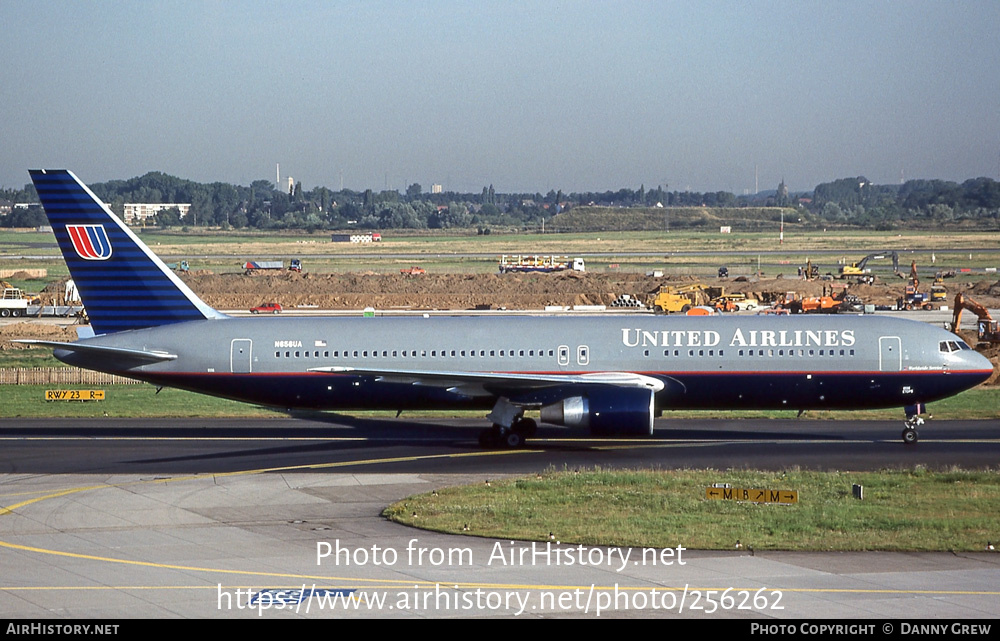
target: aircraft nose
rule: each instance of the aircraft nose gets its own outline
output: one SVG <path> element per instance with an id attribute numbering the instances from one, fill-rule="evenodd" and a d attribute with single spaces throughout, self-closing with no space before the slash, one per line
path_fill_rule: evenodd
<path id="1" fill-rule="evenodd" d="M 971 370 L 977 370 L 984 371 L 984 381 L 992 374 L 994 367 L 992 362 L 983 355 L 976 351 L 972 350 L 967 350 L 964 354 L 965 365 Z"/>

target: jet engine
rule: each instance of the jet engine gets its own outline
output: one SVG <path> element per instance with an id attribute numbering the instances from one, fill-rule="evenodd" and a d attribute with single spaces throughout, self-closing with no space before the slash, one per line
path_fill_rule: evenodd
<path id="1" fill-rule="evenodd" d="M 653 431 L 654 405 L 655 392 L 649 389 L 606 386 L 592 389 L 581 395 L 567 398 L 541 408 L 541 422 L 572 427 L 580 427 L 589 428 L 592 434 L 600 436 L 635 435 L 651 435 Z"/>

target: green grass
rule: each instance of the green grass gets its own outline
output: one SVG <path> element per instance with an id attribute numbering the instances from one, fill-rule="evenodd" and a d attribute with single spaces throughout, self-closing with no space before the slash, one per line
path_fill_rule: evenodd
<path id="1" fill-rule="evenodd" d="M 32 418 L 55 417 L 78 418 L 109 416 L 125 418 L 144 417 L 197 417 L 212 418 L 235 417 L 272 417 L 285 415 L 270 410 L 243 403 L 165 387 L 158 395 L 155 387 L 149 384 L 117 385 L 69 384 L 71 383 L 43 385 L 0 385 L 0 405 L 3 409 L 3 416 L 9 418 L 19 417 Z M 45 390 L 69 390 L 74 389 L 104 389 L 107 397 L 102 401 L 45 401 Z"/>
<path id="2" fill-rule="evenodd" d="M 464 230 L 439 233 L 387 230 L 383 243 L 367 245 L 329 242 L 329 234 L 188 230 L 166 232 L 154 229 L 142 231 L 140 237 L 167 262 L 188 259 L 193 269 L 210 269 L 217 272 L 236 272 L 242 261 L 252 259 L 288 259 L 304 255 L 320 255 L 306 260 L 306 270 L 320 273 L 374 270 L 392 272 L 413 263 L 435 272 L 479 273 L 496 271 L 496 256 L 503 254 L 553 254 L 575 256 L 599 251 L 624 254 L 589 259 L 589 270 L 602 271 L 617 263 L 620 271 L 648 271 L 656 268 L 670 274 L 715 275 L 719 265 L 728 264 L 732 275 L 752 273 L 757 267 L 757 252 L 789 250 L 836 250 L 838 254 L 812 257 L 822 273 L 837 272 L 837 260 L 857 261 L 871 252 L 894 249 L 900 253 L 901 268 L 907 270 L 909 260 L 916 260 L 926 280 L 935 269 L 963 267 L 998 267 L 995 254 L 969 253 L 966 248 L 995 246 L 1000 240 L 1000 232 L 953 230 L 945 233 L 924 231 L 878 232 L 863 230 L 805 230 L 788 220 L 783 245 L 777 244 L 777 226 L 774 230 L 720 234 L 715 226 L 703 230 L 645 231 L 611 231 L 587 233 L 546 233 L 524 232 L 476 236 Z M 67 275 L 51 234 L 0 230 L 0 268 L 41 267 L 49 268 L 49 282 Z M 800 255 L 762 255 L 760 266 L 766 275 L 792 275 L 804 258 Z M 747 255 L 700 257 L 670 255 L 692 249 L 723 252 L 732 251 L 752 252 Z M 24 261 L 9 257 L 22 254 L 52 255 L 54 260 Z M 385 256 L 391 253 L 416 253 L 426 258 L 399 260 Z M 448 255 L 458 253 L 486 253 L 488 258 L 462 259 Z M 891 269 L 888 261 L 879 261 L 871 267 L 883 275 Z M 17 284 L 33 291 L 42 289 L 45 280 Z M 626 252 L 647 252 L 663 258 L 625 256 Z M 24 243 L 52 243 L 48 248 L 27 248 Z M 983 274 L 967 274 L 961 280 L 982 279 Z M 232 256 L 224 259 L 201 257 L 208 254 Z M 342 258 L 346 254 L 363 254 L 363 258 Z M 930 248 L 943 248 L 950 248 L 932 255 Z"/>
<path id="3" fill-rule="evenodd" d="M 691 549 L 733 549 L 737 540 L 758 550 L 948 550 L 966 552 L 983 550 L 987 541 L 1000 538 L 1000 474 L 996 471 L 956 471 L 930 472 L 926 470 L 827 473 L 802 471 L 770 472 L 744 470 L 554 471 L 531 477 L 446 489 L 405 499 L 388 507 L 383 513 L 389 520 L 433 531 L 516 540 L 548 541 L 550 532 L 560 543 L 661 548 L 681 546 Z M 737 488 L 797 490 L 800 502 L 790 505 L 760 504 L 706 499 L 706 488 L 718 482 Z M 862 502 L 851 496 L 853 483 L 864 485 L 865 498 Z"/>

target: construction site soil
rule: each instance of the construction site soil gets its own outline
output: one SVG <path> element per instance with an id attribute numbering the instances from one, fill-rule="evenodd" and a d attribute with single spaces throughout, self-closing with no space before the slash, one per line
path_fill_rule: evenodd
<path id="1" fill-rule="evenodd" d="M 361 309 L 369 306 L 378 309 L 450 310 L 491 309 L 541 309 L 547 306 L 610 305 L 623 293 L 646 303 L 663 285 L 682 286 L 697 283 L 724 289 L 726 293 L 742 293 L 767 303 L 793 291 L 800 296 L 820 296 L 832 289 L 838 293 L 845 286 L 843 281 L 806 280 L 786 278 L 762 279 L 699 279 L 693 276 L 655 277 L 636 272 L 566 272 L 523 274 L 427 274 L 416 276 L 370 272 L 339 274 L 320 274 L 287 272 L 246 275 L 242 273 L 217 274 L 197 270 L 182 276 L 189 286 L 209 304 L 220 309 L 247 309 L 262 302 L 278 302 L 285 307 L 314 306 L 323 309 Z M 878 280 L 874 285 L 850 285 L 848 291 L 867 303 L 891 306 L 904 291 L 903 279 Z M 990 308 L 1000 306 L 1000 282 L 981 281 L 975 284 L 946 282 L 949 306 L 955 294 L 960 291 Z"/>
<path id="2" fill-rule="evenodd" d="M 844 282 L 785 278 L 763 279 L 699 279 L 690 276 L 654 277 L 635 272 L 563 272 L 543 274 L 478 274 L 432 273 L 416 276 L 370 272 L 339 274 L 322 274 L 289 272 L 248 274 L 193 271 L 182 276 L 189 286 L 212 307 L 224 310 L 245 310 L 265 302 L 277 302 L 290 311 L 298 307 L 336 310 L 372 308 L 384 310 L 540 310 L 548 306 L 612 305 L 623 293 L 645 303 L 664 285 L 686 285 L 698 282 L 713 287 L 724 288 L 725 293 L 743 293 L 767 304 L 793 291 L 799 296 L 820 296 L 834 288 L 836 294 L 844 288 Z M 56 340 L 73 340 L 76 333 L 65 328 L 28 322 L 0 327 L 0 349 L 12 349 L 9 339 L 29 337 Z M 905 282 L 900 279 L 888 279 L 869 285 L 850 285 L 848 291 L 866 303 L 892 306 L 903 293 Z M 948 298 L 945 304 L 951 305 L 955 294 L 960 291 L 988 308 L 1000 308 L 1000 282 L 959 283 L 947 281 Z M 985 351 L 996 365 L 1000 361 L 1000 345 Z M 975 344 L 975 335 L 968 331 L 965 337 L 970 344 Z M 52 284 L 48 289 L 61 292 L 61 284 Z"/>

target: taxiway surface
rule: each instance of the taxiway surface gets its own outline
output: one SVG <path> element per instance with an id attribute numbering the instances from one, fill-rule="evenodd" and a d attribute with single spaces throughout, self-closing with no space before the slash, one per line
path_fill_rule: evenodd
<path id="1" fill-rule="evenodd" d="M 562 554 L 503 540 L 443 535 L 406 528 L 382 519 L 381 510 L 391 501 L 440 487 L 544 470 L 553 466 L 868 469 L 892 467 L 994 467 L 1000 456 L 996 422 L 935 421 L 923 428 L 921 443 L 905 447 L 899 439 L 900 422 L 736 421 L 658 421 L 654 439 L 612 441 L 565 437 L 565 430 L 540 430 L 541 438 L 523 450 L 487 452 L 476 447 L 478 421 L 425 421 L 329 418 L 325 421 L 275 420 L 0 420 L 0 611 L 13 618 L 237 617 L 241 618 L 537 616 L 660 616 L 801 619 L 824 618 L 996 618 L 1000 613 L 1000 556 L 993 554 L 800 553 L 684 550 L 683 560 L 626 549 L 560 547 Z"/>

